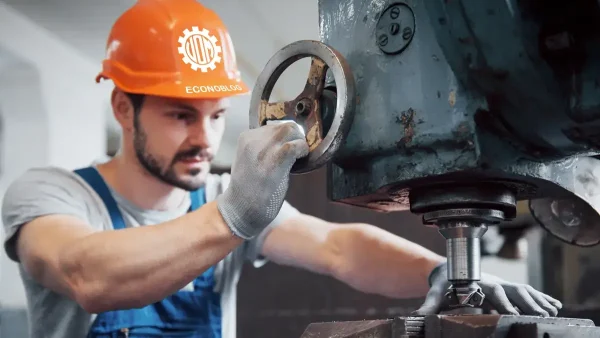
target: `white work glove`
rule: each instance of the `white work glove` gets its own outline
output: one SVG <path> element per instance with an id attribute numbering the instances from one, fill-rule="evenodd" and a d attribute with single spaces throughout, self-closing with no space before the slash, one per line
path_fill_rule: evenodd
<path id="1" fill-rule="evenodd" d="M 275 125 L 268 125 L 243 132 L 238 139 L 237 154 L 232 166 L 231 179 L 229 186 L 216 200 L 218 208 L 225 221 L 234 234 L 244 239 L 249 239 L 257 235 L 275 219 L 281 208 L 288 189 L 290 171 L 296 160 L 309 154 L 309 148 L 303 134 L 295 123 L 283 123 Z"/>
<path id="2" fill-rule="evenodd" d="M 502 314 L 520 315 L 555 316 L 558 314 L 558 310 L 562 308 L 561 302 L 543 293 L 536 290 L 529 285 L 509 282 L 490 274 L 482 273 L 481 279 L 478 283 L 481 288 L 484 295 L 484 307 L 493 309 Z M 447 265 L 444 263 L 434 269 L 431 273 L 429 279 L 431 288 L 426 297 L 424 304 L 412 314 L 418 316 L 437 314 L 447 309 L 448 302 L 445 295 L 450 284 L 447 280 Z"/>

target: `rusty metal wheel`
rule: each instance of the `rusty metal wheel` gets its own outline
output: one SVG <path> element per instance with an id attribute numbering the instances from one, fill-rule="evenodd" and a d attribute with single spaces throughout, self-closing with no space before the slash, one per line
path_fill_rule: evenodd
<path id="1" fill-rule="evenodd" d="M 253 89 L 250 106 L 250 128 L 254 129 L 272 122 L 292 121 L 301 126 L 304 131 L 310 150 L 309 155 L 295 162 L 291 173 L 304 173 L 316 170 L 331 160 L 347 135 L 353 120 L 355 104 L 355 84 L 353 75 L 348 64 L 341 54 L 329 46 L 318 41 L 306 40 L 301 40 L 288 45 L 277 52 L 269 61 L 259 76 Z M 311 65 L 304 91 L 293 100 L 273 103 L 268 103 L 271 93 L 279 77 L 291 64 L 305 57 L 311 57 Z M 335 81 L 335 89 L 324 88 L 326 73 L 330 69 Z M 329 111 L 328 106 L 335 106 L 334 112 Z"/>

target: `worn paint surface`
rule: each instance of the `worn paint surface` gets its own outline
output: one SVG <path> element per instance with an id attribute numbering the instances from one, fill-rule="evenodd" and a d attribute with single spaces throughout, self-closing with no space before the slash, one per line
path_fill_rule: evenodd
<path id="1" fill-rule="evenodd" d="M 286 113 L 286 102 L 282 102 L 270 103 L 266 100 L 262 100 L 259 113 L 260 123 L 262 125 L 266 124 L 266 121 L 271 120 L 280 120 L 284 119 L 289 116 Z M 289 112 L 290 108 L 289 102 L 287 105 L 287 109 Z"/>
<path id="2" fill-rule="evenodd" d="M 387 209 L 398 207 L 386 194 L 375 198 L 377 190 L 387 185 L 419 178 L 450 173 L 456 170 L 467 169 L 477 165 L 476 131 L 473 118 L 477 109 L 483 106 L 484 100 L 468 100 L 447 63 L 444 54 L 436 43 L 428 43 L 434 35 L 425 6 L 406 1 L 415 14 L 416 28 L 412 42 L 401 54 L 392 56 L 381 53 L 374 34 L 380 13 L 392 2 L 344 0 L 335 2 L 320 1 L 320 24 L 322 41 L 337 49 L 346 57 L 355 75 L 357 95 L 361 97 L 356 109 L 354 122 L 344 145 L 338 153 L 336 163 L 332 171 L 332 198 L 337 200 L 368 195 L 373 195 L 368 202 L 378 204 Z M 454 99 L 451 105 L 448 99 L 451 95 Z"/>
<path id="3" fill-rule="evenodd" d="M 588 99 L 586 118 L 590 125 L 572 120 L 568 95 L 564 94 L 564 84 L 557 80 L 557 70 L 547 66 L 529 27 L 534 29 L 538 23 L 514 14 L 518 11 L 531 11 L 535 9 L 511 7 L 514 2 L 448 1 L 401 1 L 412 8 L 416 21 L 414 36 L 409 46 L 399 55 L 387 55 L 380 51 L 375 33 L 379 16 L 394 1 L 382 0 L 373 1 L 353 0 L 323 1 L 319 2 L 320 37 L 322 41 L 336 49 L 348 60 L 355 77 L 358 100 L 353 124 L 344 145 L 340 148 L 329 171 L 329 196 L 334 200 L 380 210 L 407 210 L 410 206 L 410 191 L 412 187 L 443 182 L 501 181 L 515 191 L 518 199 L 561 195 L 568 196 L 575 191 L 572 166 L 579 156 L 598 154 L 600 139 L 600 126 L 589 109 L 593 106 Z M 600 73 L 590 65 L 588 78 Z M 594 99 L 600 104 L 600 94 Z"/>

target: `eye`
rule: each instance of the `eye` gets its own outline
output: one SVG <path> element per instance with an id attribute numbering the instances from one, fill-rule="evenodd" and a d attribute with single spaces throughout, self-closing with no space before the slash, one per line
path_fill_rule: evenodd
<path id="1" fill-rule="evenodd" d="M 213 120 L 218 120 L 222 118 L 223 117 L 223 113 L 219 113 L 215 114 L 211 116 Z"/>
<path id="2" fill-rule="evenodd" d="M 185 121 L 189 121 L 193 119 L 194 118 L 193 114 L 186 112 L 177 112 L 170 114 L 170 118 L 171 117 L 177 120 Z"/>

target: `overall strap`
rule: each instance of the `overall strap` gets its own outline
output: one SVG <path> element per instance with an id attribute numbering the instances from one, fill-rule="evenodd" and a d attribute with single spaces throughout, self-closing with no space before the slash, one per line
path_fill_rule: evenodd
<path id="1" fill-rule="evenodd" d="M 109 188 L 102 177 L 94 167 L 87 167 L 73 171 L 77 174 L 89 184 L 93 188 L 103 201 L 109 213 L 114 230 L 126 229 L 126 225 L 123 217 L 114 198 L 110 192 Z M 190 192 L 191 204 L 189 212 L 199 209 L 202 205 L 206 203 L 206 197 L 204 193 L 204 188 L 200 188 L 200 189 Z"/>
<path id="2" fill-rule="evenodd" d="M 107 209 L 111 219 L 113 228 L 116 230 L 125 229 L 126 227 L 125 222 L 114 198 L 102 177 L 94 167 L 87 167 L 73 171 L 77 174 L 89 184 L 93 188 L 103 201 Z"/>
<path id="3" fill-rule="evenodd" d="M 198 209 L 203 205 L 206 203 L 206 197 L 204 193 L 204 188 L 200 188 L 200 189 L 190 192 L 191 204 L 189 212 L 190 211 L 194 211 Z"/>

